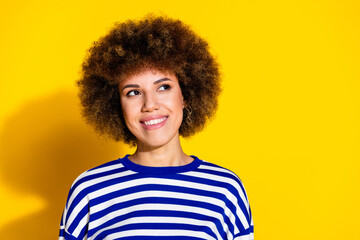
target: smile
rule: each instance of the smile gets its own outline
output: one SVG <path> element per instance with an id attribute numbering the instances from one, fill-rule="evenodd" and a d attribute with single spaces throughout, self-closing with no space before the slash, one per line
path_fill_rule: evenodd
<path id="1" fill-rule="evenodd" d="M 144 124 L 148 126 L 154 125 L 162 122 L 166 120 L 167 117 L 162 117 L 164 118 L 155 119 L 147 121 L 144 121 Z"/>
<path id="2" fill-rule="evenodd" d="M 141 121 L 140 122 L 143 128 L 145 128 L 147 130 L 151 130 L 160 128 L 166 124 L 168 117 L 169 116 L 156 116 L 158 117 L 153 116 L 146 119 L 144 119 Z"/>

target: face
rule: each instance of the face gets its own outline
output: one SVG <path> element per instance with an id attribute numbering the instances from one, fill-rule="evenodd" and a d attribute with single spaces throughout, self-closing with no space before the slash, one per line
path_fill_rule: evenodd
<path id="1" fill-rule="evenodd" d="M 171 73 L 162 72 L 157 70 L 148 70 L 128 77 L 119 84 L 120 99 L 124 118 L 127 126 L 137 139 L 138 147 L 159 147 L 164 145 L 179 138 L 179 130 L 183 117 L 184 100 L 181 91 L 177 77 Z"/>

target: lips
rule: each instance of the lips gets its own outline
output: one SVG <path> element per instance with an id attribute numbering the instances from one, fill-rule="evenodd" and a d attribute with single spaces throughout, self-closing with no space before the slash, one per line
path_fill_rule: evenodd
<path id="1" fill-rule="evenodd" d="M 162 122 L 167 119 L 166 118 L 166 117 L 158 119 L 157 119 L 146 121 L 143 123 L 148 126 L 150 125 L 154 125 Z"/>
<path id="2" fill-rule="evenodd" d="M 146 129 L 151 130 L 149 129 L 154 129 L 162 127 L 166 122 L 168 118 L 168 116 L 160 115 L 156 115 L 158 116 L 151 116 L 144 118 L 140 120 L 140 124 Z"/>

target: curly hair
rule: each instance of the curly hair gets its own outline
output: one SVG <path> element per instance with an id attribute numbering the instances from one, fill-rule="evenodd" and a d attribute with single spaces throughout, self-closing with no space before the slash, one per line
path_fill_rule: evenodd
<path id="1" fill-rule="evenodd" d="M 138 21 L 129 20 L 123 23 L 116 23 L 106 35 L 95 42 L 88 52 L 82 65 L 81 77 L 77 82 L 82 110 L 82 115 L 89 124 L 95 127 L 98 132 L 109 136 L 117 141 L 121 140 L 126 143 L 136 146 L 136 139 L 126 126 L 121 107 L 118 83 L 126 77 L 144 70 L 155 69 L 174 73 L 178 80 L 187 107 L 185 108 L 182 122 L 178 133 L 184 137 L 190 136 L 203 129 L 208 119 L 212 118 L 217 108 L 218 102 L 218 96 L 221 92 L 219 66 L 209 50 L 207 42 L 194 33 L 190 28 L 181 21 L 162 16 L 158 17 L 149 15 Z"/>

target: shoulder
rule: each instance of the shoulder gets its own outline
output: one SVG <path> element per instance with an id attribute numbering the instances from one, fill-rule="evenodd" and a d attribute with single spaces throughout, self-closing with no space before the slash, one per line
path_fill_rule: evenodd
<path id="1" fill-rule="evenodd" d="M 202 160 L 202 164 L 199 166 L 198 170 L 204 172 L 208 172 L 208 173 L 227 178 L 233 179 L 237 181 L 242 184 L 240 177 L 234 172 L 233 171 L 229 169 L 213 163 L 209 162 L 205 160 Z"/>
<path id="2" fill-rule="evenodd" d="M 99 178 L 112 173 L 117 172 L 123 168 L 124 168 L 123 164 L 120 162 L 121 158 L 115 160 L 113 160 L 100 165 L 87 170 L 80 174 L 75 180 L 72 185 L 72 187 L 73 187 L 80 182 L 87 181 L 87 180 Z"/>
<path id="3" fill-rule="evenodd" d="M 253 225 L 252 218 L 248 196 L 242 181 L 233 171 L 226 168 L 210 162 L 202 160 L 202 164 L 198 167 L 197 171 L 199 176 L 203 176 L 210 180 L 210 184 L 217 186 L 220 193 L 224 189 L 226 190 L 224 191 L 226 198 L 230 200 L 233 205 L 234 203 L 236 210 L 236 214 L 233 216 L 239 217 L 241 222 L 238 226 L 242 225 L 246 229 Z"/>
<path id="4" fill-rule="evenodd" d="M 100 183 L 120 175 L 127 171 L 127 170 L 121 162 L 121 158 L 113 160 L 100 165 L 90 169 L 84 172 L 77 177 L 73 182 L 70 189 L 68 198 L 75 198 L 75 197 L 79 198 L 83 198 L 87 196 L 91 192 L 92 192 L 101 187 Z"/>
<path id="5" fill-rule="evenodd" d="M 129 172 L 122 163 L 121 158 L 116 160 L 111 161 L 90 169 L 84 172 L 77 177 L 73 183 L 70 189 L 63 214 L 62 225 L 67 232 L 78 236 L 86 232 L 86 223 L 81 220 L 89 217 L 89 212 L 88 212 L 91 196 L 95 193 L 111 184 L 116 179 L 125 175 L 129 174 Z"/>
<path id="6" fill-rule="evenodd" d="M 205 160 L 202 160 L 202 164 L 198 167 L 197 172 L 207 178 L 210 179 L 215 182 L 219 182 L 224 183 L 221 185 L 227 188 L 236 189 L 236 190 L 244 201 L 247 201 L 247 196 L 245 188 L 243 183 L 239 176 L 236 173 L 229 169 L 213 163 L 209 162 Z"/>

